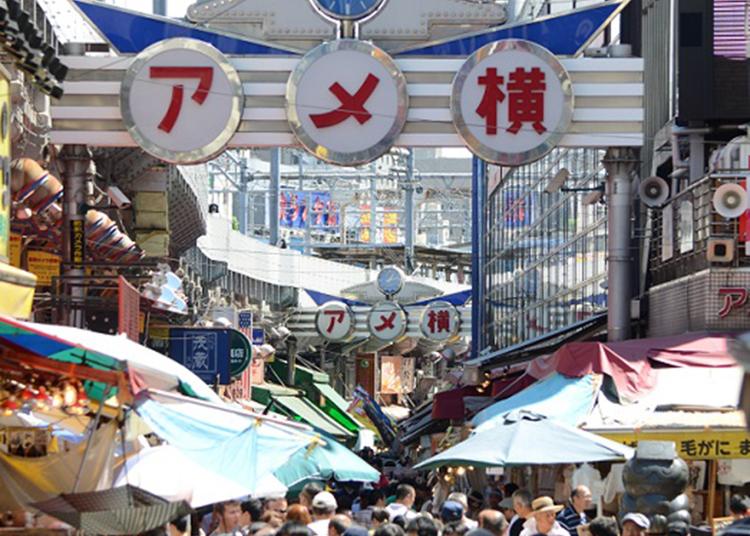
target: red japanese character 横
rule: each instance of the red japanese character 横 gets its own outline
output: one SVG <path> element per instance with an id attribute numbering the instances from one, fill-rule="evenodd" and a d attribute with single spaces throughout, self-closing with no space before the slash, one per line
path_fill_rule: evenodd
<path id="1" fill-rule="evenodd" d="M 431 333 L 439 333 L 443 331 L 450 332 L 450 316 L 449 311 L 445 310 L 437 311 L 432 310 L 428 314 L 428 328 Z"/>
<path id="2" fill-rule="evenodd" d="M 488 68 L 483 76 L 478 76 L 478 84 L 486 87 L 485 88 L 482 99 L 476 110 L 477 114 L 485 120 L 485 131 L 487 135 L 496 135 L 498 124 L 498 104 L 504 101 L 506 96 L 499 87 L 504 83 L 504 77 L 498 75 L 496 68 Z"/>
<path id="3" fill-rule="evenodd" d="M 508 118 L 510 125 L 506 130 L 513 134 L 517 134 L 525 123 L 531 123 L 537 134 L 542 134 L 548 129 L 542 124 L 545 115 L 544 100 L 546 87 L 545 74 L 541 69 L 535 67 L 528 71 L 519 67 L 510 74 L 507 86 L 508 96 Z"/>

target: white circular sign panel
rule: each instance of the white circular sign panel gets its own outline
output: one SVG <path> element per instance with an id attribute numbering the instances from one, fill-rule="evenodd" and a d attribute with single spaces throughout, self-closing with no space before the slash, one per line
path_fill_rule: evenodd
<path id="1" fill-rule="evenodd" d="M 347 305 L 341 302 L 329 302 L 320 306 L 316 314 L 315 321 L 317 332 L 324 338 L 331 341 L 340 341 L 349 338 L 353 332 L 355 327 L 355 318 L 353 313 Z"/>
<path id="2" fill-rule="evenodd" d="M 428 339 L 441 342 L 449 340 L 457 335 L 460 325 L 460 315 L 455 306 L 446 301 L 436 301 L 430 303 L 424 310 L 420 322 L 420 329 L 423 335 Z"/>
<path id="3" fill-rule="evenodd" d="M 123 78 L 120 103 L 123 120 L 130 134 L 140 147 L 153 156 L 174 164 L 192 164 L 209 160 L 222 152 L 239 126 L 244 104 L 242 85 L 235 69 L 219 51 L 205 42 L 184 38 L 174 38 L 157 43 L 140 52 Z"/>
<path id="4" fill-rule="evenodd" d="M 371 162 L 389 150 L 404 127 L 408 106 L 408 97 L 405 77 L 390 57 L 374 45 L 358 40 L 342 39 L 319 45 L 304 56 L 290 76 L 286 92 L 287 115 L 291 129 L 301 144 L 316 157 L 329 163 L 348 166 Z"/>
<path id="5" fill-rule="evenodd" d="M 524 40 L 508 39 L 486 45 L 470 56 L 458 72 L 453 83 L 451 101 L 451 114 L 458 133 L 472 152 L 484 160 L 500 165 L 517 166 L 539 159 L 557 145 L 569 128 L 573 112 L 572 82 L 566 70 L 556 57 L 542 46 Z"/>
<path id="6" fill-rule="evenodd" d="M 406 331 L 407 325 L 407 315 L 403 308 L 397 304 L 392 302 L 381 302 L 374 305 L 368 314 L 367 320 L 370 333 L 376 338 L 383 341 L 393 341 L 402 337 Z"/>

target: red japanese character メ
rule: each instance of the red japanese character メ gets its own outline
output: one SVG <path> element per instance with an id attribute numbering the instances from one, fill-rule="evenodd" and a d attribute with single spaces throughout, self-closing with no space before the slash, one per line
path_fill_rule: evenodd
<path id="1" fill-rule="evenodd" d="M 380 315 L 380 319 L 382 323 L 380 326 L 375 326 L 374 329 L 379 332 L 380 332 L 386 329 L 395 329 L 394 320 L 396 319 L 397 313 L 393 312 L 386 317 L 385 315 Z"/>
<path id="2" fill-rule="evenodd" d="M 330 86 L 329 90 L 341 103 L 339 107 L 328 112 L 317 114 L 311 114 L 310 119 L 317 128 L 325 128 L 334 126 L 340 124 L 348 118 L 352 117 L 361 125 L 366 123 L 372 116 L 370 112 L 363 106 L 374 92 L 379 83 L 379 79 L 374 75 L 370 73 L 360 87 L 353 95 L 348 92 L 337 82 Z"/>
<path id="3" fill-rule="evenodd" d="M 199 84 L 191 97 L 193 101 L 201 105 L 205 102 L 211 88 L 213 79 L 213 67 L 177 67 L 164 66 L 160 67 L 150 67 L 149 78 L 156 79 L 199 79 Z M 171 101 L 165 114 L 158 126 L 159 129 L 167 133 L 171 132 L 180 114 L 183 101 L 184 87 L 180 83 L 172 87 Z"/>

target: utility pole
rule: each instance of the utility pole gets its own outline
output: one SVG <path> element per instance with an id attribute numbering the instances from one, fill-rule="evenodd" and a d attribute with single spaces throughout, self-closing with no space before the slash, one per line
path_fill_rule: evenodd
<path id="1" fill-rule="evenodd" d="M 247 168 L 247 161 L 241 153 L 239 163 L 239 219 L 239 230 L 241 234 L 246 235 L 248 234 L 248 187 L 249 180 Z"/>
<path id="2" fill-rule="evenodd" d="M 373 170 L 373 173 L 370 178 L 370 244 L 376 244 L 377 242 L 377 178 Z"/>

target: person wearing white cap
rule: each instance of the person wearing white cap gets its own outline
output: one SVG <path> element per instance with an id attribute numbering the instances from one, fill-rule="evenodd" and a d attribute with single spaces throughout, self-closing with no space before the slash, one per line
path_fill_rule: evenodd
<path id="1" fill-rule="evenodd" d="M 330 493 L 326 491 L 321 491 L 314 496 L 312 502 L 312 509 L 313 521 L 306 526 L 317 536 L 328 536 L 330 520 L 334 517 L 337 507 L 337 502 L 334 496 Z"/>
<path id="2" fill-rule="evenodd" d="M 644 536 L 646 532 L 650 527 L 650 521 L 644 514 L 632 512 L 625 515 L 622 519 L 622 536 Z"/>

